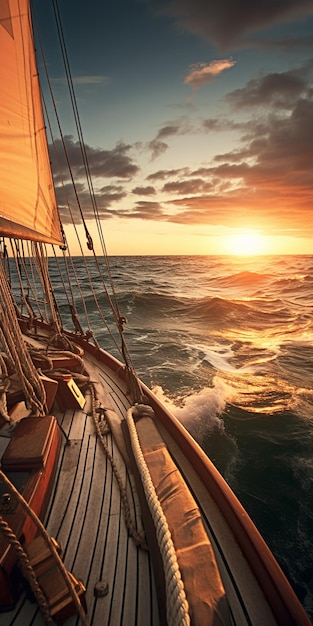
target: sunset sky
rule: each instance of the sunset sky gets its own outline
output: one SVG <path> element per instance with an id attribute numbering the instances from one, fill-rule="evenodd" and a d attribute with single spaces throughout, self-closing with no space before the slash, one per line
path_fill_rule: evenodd
<path id="1" fill-rule="evenodd" d="M 113 2 L 72 0 L 58 0 L 89 161 L 109 254 L 231 254 L 235 252 L 280 254 L 313 253 L 313 98 L 313 0 L 268 0 L 256 3 L 249 0 L 167 0 L 117 0 Z M 49 71 L 69 152 L 73 157 L 75 174 L 81 174 L 77 159 L 78 146 L 73 123 L 65 97 L 65 83 L 53 42 L 52 16 L 46 2 L 35 0 L 34 4 Z M 90 207 L 83 181 L 78 187 L 82 204 L 89 213 Z"/>

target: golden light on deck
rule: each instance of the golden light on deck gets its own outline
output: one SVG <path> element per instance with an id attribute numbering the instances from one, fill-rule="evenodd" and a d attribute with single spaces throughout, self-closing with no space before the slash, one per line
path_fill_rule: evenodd
<path id="1" fill-rule="evenodd" d="M 262 254 L 266 253 L 266 237 L 259 232 L 251 229 L 241 229 L 225 237 L 225 253 L 233 255 L 242 255 L 246 256 Z"/>

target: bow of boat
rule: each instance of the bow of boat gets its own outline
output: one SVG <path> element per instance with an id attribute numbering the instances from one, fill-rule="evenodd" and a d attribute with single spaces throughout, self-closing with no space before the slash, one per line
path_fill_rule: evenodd
<path id="1" fill-rule="evenodd" d="M 28 509 L 19 508 L 19 522 L 14 513 L 5 513 L 6 499 L 15 499 L 6 483 L 2 490 L 2 513 L 30 561 L 53 619 L 79 624 L 82 618 L 64 580 L 60 582 L 59 565 L 51 554 L 56 546 L 62 564 L 74 583 L 82 611 L 87 610 L 86 623 L 92 625 L 188 623 L 198 624 L 309 624 L 306 615 L 273 557 L 246 513 L 215 468 L 186 431 L 142 384 L 146 404 L 133 406 L 127 369 L 107 353 L 80 339 L 74 354 L 50 351 L 48 368 L 46 339 L 38 335 L 26 337 L 33 359 L 40 371 L 49 399 L 49 416 L 28 418 L 22 398 L 15 390 L 10 411 L 16 427 L 1 428 L 2 472 L 21 492 L 44 526 L 30 521 Z M 2 606 L 1 625 L 43 624 L 42 607 L 34 602 L 29 579 L 21 565 L 21 557 L 7 538 L 2 539 L 1 575 L 6 584 L 2 588 Z M 44 533 L 53 541 L 52 549 Z M 156 509 L 161 502 L 161 513 Z"/>

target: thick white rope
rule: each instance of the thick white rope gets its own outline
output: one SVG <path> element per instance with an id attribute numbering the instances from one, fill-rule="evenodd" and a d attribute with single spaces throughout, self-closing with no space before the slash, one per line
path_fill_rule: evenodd
<path id="1" fill-rule="evenodd" d="M 187 601 L 174 546 L 168 524 L 153 484 L 150 473 L 143 455 L 133 417 L 133 411 L 137 411 L 137 407 L 130 407 L 127 412 L 127 422 L 130 435 L 131 445 L 141 477 L 145 494 L 151 515 L 155 526 L 157 539 L 163 564 L 166 584 L 166 601 L 167 621 L 169 626 L 190 626 L 189 606 Z M 153 414 L 152 410 L 149 406 L 145 407 L 147 413 Z"/>

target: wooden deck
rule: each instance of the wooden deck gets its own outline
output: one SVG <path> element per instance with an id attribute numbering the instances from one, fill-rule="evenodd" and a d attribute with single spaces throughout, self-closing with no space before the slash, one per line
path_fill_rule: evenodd
<path id="1" fill-rule="evenodd" d="M 159 612 L 152 562 L 148 552 L 136 546 L 126 527 L 118 484 L 95 428 L 91 410 L 91 394 L 87 392 L 84 410 L 52 411 L 64 432 L 59 463 L 50 506 L 47 511 L 45 525 L 49 534 L 58 540 L 62 547 L 62 557 L 68 570 L 86 586 L 87 617 L 89 626 L 158 626 L 163 623 L 162 604 Z M 282 579 L 272 556 L 252 525 L 243 509 L 216 470 L 182 427 L 159 407 L 157 399 L 151 396 L 150 400 L 155 412 L 159 430 L 172 456 L 185 479 L 202 514 L 202 519 L 213 548 L 229 604 L 231 625 L 246 626 L 309 625 L 308 621 L 296 599 L 290 598 L 292 592 L 288 583 Z M 103 436 L 126 488 L 132 518 L 138 531 L 142 531 L 141 512 L 134 478 L 123 460 L 127 454 L 122 448 L 120 422 L 130 404 L 125 383 L 119 376 L 121 370 L 118 363 L 108 368 L 106 357 L 98 361 L 92 352 L 84 357 L 100 406 L 106 410 L 112 430 Z M 14 611 L 0 614 L 0 626 L 42 626 L 44 621 L 36 605 L 21 597 Z M 80 618 L 72 617 L 65 623 L 69 626 L 79 626 Z M 108 589 L 106 595 L 94 593 L 98 586 Z"/>
<path id="2" fill-rule="evenodd" d="M 68 410 L 63 414 L 53 411 L 68 438 L 68 444 L 64 437 L 52 502 L 47 514 L 45 523 L 49 534 L 57 539 L 62 547 L 62 557 L 66 566 L 87 588 L 86 598 L 88 611 L 87 615 L 90 626 L 130 625 L 155 626 L 159 623 L 157 602 L 151 564 L 148 552 L 136 546 L 126 527 L 117 483 L 100 441 L 96 436 L 93 418 L 90 414 L 91 400 L 89 394 L 83 411 Z M 105 438 L 127 490 L 131 513 L 139 530 L 141 529 L 140 510 L 133 478 L 128 472 L 123 459 L 112 435 L 108 433 Z M 22 597 L 15 610 L 9 613 L 0 614 L 0 626 L 38 626 L 44 623 L 38 608 Z M 122 387 L 113 405 L 110 392 L 115 384 L 104 367 L 100 377 L 106 390 L 101 401 L 107 407 L 116 411 L 123 410 L 126 402 Z M 94 590 L 98 583 L 109 588 L 105 597 L 96 597 Z M 79 625 L 79 618 L 73 617 L 66 622 L 69 626 Z"/>

